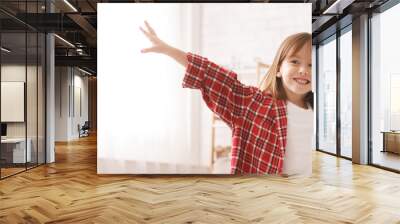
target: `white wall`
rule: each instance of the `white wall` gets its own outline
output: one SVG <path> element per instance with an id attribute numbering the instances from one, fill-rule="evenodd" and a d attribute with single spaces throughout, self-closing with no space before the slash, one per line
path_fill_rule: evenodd
<path id="1" fill-rule="evenodd" d="M 88 119 L 88 78 L 81 72 L 75 68 L 69 67 L 56 67 L 55 71 L 56 75 L 55 80 L 55 141 L 67 141 L 79 138 L 78 127 L 77 129 L 78 124 L 83 125 Z M 77 96 L 77 89 L 81 89 L 81 96 L 82 114 L 79 113 L 79 109 L 75 106 L 79 104 Z"/>
<path id="2" fill-rule="evenodd" d="M 79 137 L 79 133 L 77 128 L 78 124 L 81 126 L 86 122 L 84 121 L 88 121 L 88 77 L 86 76 L 82 76 L 83 72 L 82 74 L 79 70 L 74 69 L 74 80 L 73 84 L 74 88 L 74 93 L 72 94 L 76 94 L 73 97 L 75 101 L 73 104 L 74 104 L 74 109 L 73 107 L 74 113 L 72 114 L 71 125 L 72 129 L 71 131 L 71 135 L 75 138 Z M 78 93 L 79 95 L 78 90 L 80 90 L 80 98 L 79 100 Z M 79 107 L 81 107 L 81 112 L 79 111 Z M 80 103 L 78 102 L 81 101 Z"/>
<path id="3" fill-rule="evenodd" d="M 69 100 L 68 91 L 69 78 L 68 71 L 68 67 L 56 67 L 55 70 L 55 141 L 68 141 L 68 124 L 67 122 L 69 114 L 68 109 L 69 105 L 68 100 Z"/>
<path id="4" fill-rule="evenodd" d="M 219 4 L 203 4 L 202 11 L 202 15 L 201 52 L 210 58 L 215 60 L 222 65 L 235 69 L 255 68 L 255 59 L 260 58 L 262 62 L 271 63 L 280 44 L 286 36 L 299 32 L 311 32 L 311 3 L 305 4 L 231 4 L 221 3 Z M 223 11 L 223 16 L 220 15 Z"/>

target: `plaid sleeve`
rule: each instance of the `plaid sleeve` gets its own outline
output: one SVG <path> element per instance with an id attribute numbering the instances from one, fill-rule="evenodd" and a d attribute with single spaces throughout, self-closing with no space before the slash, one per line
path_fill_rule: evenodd
<path id="1" fill-rule="evenodd" d="M 204 100 L 208 107 L 232 128 L 237 121 L 242 115 L 243 109 L 247 106 L 250 101 L 251 97 L 254 93 L 254 87 L 245 86 L 237 80 L 237 74 L 220 66 L 210 61 L 206 58 L 191 53 L 187 53 L 187 58 L 189 62 L 186 71 L 183 82 L 183 87 L 187 88 L 200 89 Z"/>

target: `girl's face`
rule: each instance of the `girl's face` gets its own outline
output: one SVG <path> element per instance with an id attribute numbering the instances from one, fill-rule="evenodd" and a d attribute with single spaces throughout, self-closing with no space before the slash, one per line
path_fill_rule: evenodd
<path id="1" fill-rule="evenodd" d="M 283 61 L 277 74 L 277 76 L 282 78 L 283 85 L 287 95 L 304 95 L 310 91 L 311 91 L 311 45 L 312 44 L 306 43 L 300 50 L 294 54 L 289 53 Z"/>

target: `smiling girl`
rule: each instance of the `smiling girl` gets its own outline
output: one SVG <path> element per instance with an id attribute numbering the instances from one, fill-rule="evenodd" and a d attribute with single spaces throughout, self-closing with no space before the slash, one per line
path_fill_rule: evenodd
<path id="1" fill-rule="evenodd" d="M 237 74 L 212 62 L 205 58 L 195 54 L 184 52 L 167 44 L 160 39 L 150 25 L 145 21 L 146 29 L 139 28 L 151 42 L 153 46 L 141 50 L 142 53 L 154 52 L 169 56 L 185 67 L 186 71 L 183 81 L 183 87 L 199 89 L 207 106 L 223 120 L 232 129 L 232 147 L 231 174 L 276 174 L 309 176 L 311 173 L 312 159 L 313 97 L 311 90 L 311 35 L 307 33 L 297 33 L 286 38 L 281 45 L 268 72 L 263 79 L 259 88 L 245 85 L 237 81 Z"/>

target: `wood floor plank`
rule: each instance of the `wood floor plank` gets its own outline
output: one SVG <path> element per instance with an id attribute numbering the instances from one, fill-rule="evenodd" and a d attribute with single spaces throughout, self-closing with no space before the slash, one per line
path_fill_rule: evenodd
<path id="1" fill-rule="evenodd" d="M 152 176 L 140 175 L 96 175 L 96 136 L 91 136 L 74 142 L 56 144 L 56 163 L 42 166 L 0 181 L 0 223 L 400 223 L 400 175 L 369 166 L 356 165 L 348 161 L 318 152 L 313 153 L 313 174 L 311 178 L 289 178 L 273 176 L 231 176 L 187 175 L 183 176 L 165 175 Z"/>

